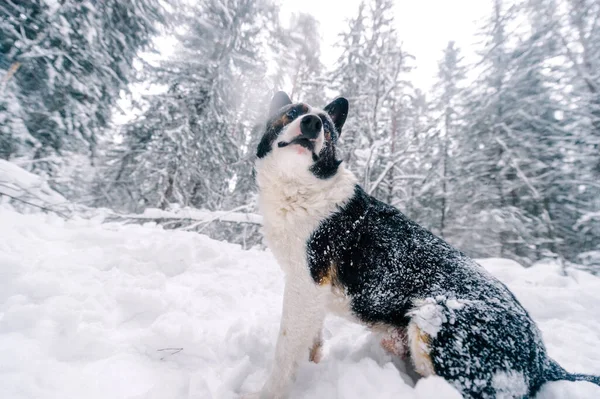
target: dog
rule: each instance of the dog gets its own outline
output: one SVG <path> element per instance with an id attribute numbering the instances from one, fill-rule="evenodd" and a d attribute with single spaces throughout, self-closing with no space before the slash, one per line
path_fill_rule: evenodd
<path id="1" fill-rule="evenodd" d="M 336 156 L 337 143 L 348 114 L 348 101 L 340 96 L 322 109 L 302 103 L 293 103 L 284 92 L 278 92 L 272 99 L 264 132 L 257 148 L 255 171 L 259 194 L 259 207 L 264 219 L 263 231 L 265 240 L 284 272 L 285 280 L 282 317 L 275 352 L 273 369 L 258 397 L 265 399 L 285 398 L 293 380 L 298 363 L 307 357 L 317 363 L 321 356 L 321 331 L 326 313 L 333 313 L 365 325 L 376 331 L 388 331 L 388 337 L 381 342 L 390 352 L 408 354 L 417 373 L 424 377 L 434 375 L 444 378 L 466 398 L 531 398 L 545 382 L 558 380 L 587 381 L 600 385 L 600 377 L 569 373 L 548 356 L 539 330 L 527 312 L 508 288 L 473 260 L 424 228 L 409 219 L 398 210 L 370 196 L 358 185 L 355 177 Z"/>

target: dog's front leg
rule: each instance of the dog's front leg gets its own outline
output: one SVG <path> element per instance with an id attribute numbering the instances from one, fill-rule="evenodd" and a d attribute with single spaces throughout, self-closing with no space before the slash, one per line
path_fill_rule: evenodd
<path id="1" fill-rule="evenodd" d="M 325 315 L 325 309 L 322 290 L 311 281 L 294 277 L 286 279 L 283 304 L 282 318 L 275 353 L 275 357 L 270 376 L 260 394 L 260 399 L 278 399 L 285 398 L 291 383 L 294 379 L 296 370 L 299 362 L 307 359 L 315 338 L 319 336 Z"/>

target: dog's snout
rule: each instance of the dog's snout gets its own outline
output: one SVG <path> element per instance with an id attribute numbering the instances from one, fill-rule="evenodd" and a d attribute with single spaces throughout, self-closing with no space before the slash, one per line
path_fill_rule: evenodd
<path id="1" fill-rule="evenodd" d="M 317 138 L 321 130 L 322 124 L 321 119 L 315 115 L 307 115 L 302 118 L 300 126 L 301 134 L 309 138 L 313 139 Z"/>

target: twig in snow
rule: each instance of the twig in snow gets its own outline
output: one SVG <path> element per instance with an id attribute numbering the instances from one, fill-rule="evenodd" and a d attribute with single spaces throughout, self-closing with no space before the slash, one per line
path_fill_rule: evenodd
<path id="1" fill-rule="evenodd" d="M 159 352 L 167 351 L 171 351 L 171 353 L 167 354 L 167 355 L 160 358 L 160 360 L 164 360 L 167 356 L 171 356 L 183 351 L 183 348 L 164 348 L 156 350 Z"/>

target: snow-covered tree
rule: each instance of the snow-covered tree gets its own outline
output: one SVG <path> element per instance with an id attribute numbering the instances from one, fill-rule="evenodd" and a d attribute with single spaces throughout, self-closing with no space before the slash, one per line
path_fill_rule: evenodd
<path id="1" fill-rule="evenodd" d="M 578 172 L 575 159 L 585 159 L 574 153 L 585 148 L 576 129 L 578 116 L 573 110 L 572 100 L 562 94 L 569 90 L 564 78 L 565 74 L 564 64 L 557 62 L 562 52 L 556 30 L 560 23 L 560 9 L 553 0 L 530 1 L 525 5 L 496 0 L 493 5 L 493 13 L 487 26 L 486 41 L 482 56 L 480 77 L 470 89 L 464 120 L 466 124 L 457 137 L 458 155 L 455 171 L 457 178 L 453 188 L 463 194 L 456 197 L 456 211 L 451 220 L 452 226 L 472 226 L 452 233 L 450 238 L 479 256 L 498 256 L 511 257 L 526 263 L 548 256 L 565 256 L 572 259 L 574 254 L 564 244 L 574 236 L 572 227 L 578 212 L 573 212 L 574 204 L 583 199 L 572 182 Z"/>
<path id="2" fill-rule="evenodd" d="M 530 2 L 527 12 L 539 31 L 543 31 L 545 47 L 554 54 L 554 58 L 546 65 L 545 74 L 550 76 L 552 98 L 558 105 L 555 116 L 561 120 L 562 132 L 548 137 L 546 141 L 551 143 L 554 151 L 543 151 L 547 154 L 556 154 L 547 175 L 548 191 L 545 195 L 546 207 L 554 226 L 554 234 L 558 242 L 550 249 L 571 260 L 578 261 L 578 254 L 582 252 L 592 252 L 600 249 L 600 232 L 593 216 L 600 210 L 600 186 L 596 183 L 600 177 L 598 165 L 600 106 L 598 91 L 600 80 L 597 68 L 600 64 L 600 36 L 597 29 L 600 1 L 565 1 L 540 0 Z"/>
<path id="3" fill-rule="evenodd" d="M 25 158 L 33 171 L 57 177 L 60 169 L 71 154 L 85 154 L 92 164 L 95 160 L 98 137 L 109 124 L 114 103 L 121 91 L 127 88 L 133 61 L 138 51 L 149 44 L 150 36 L 156 32 L 156 24 L 162 20 L 162 7 L 159 0 L 131 1 L 108 0 L 100 2 L 27 0 L 3 2 L 0 6 L 0 68 L 4 77 L 2 83 L 12 103 L 0 106 L 0 119 L 11 121 L 11 134 L 14 145 L 3 145 L 3 158 L 10 159 L 16 157 Z M 68 188 L 60 184 L 61 178 L 53 182 L 67 192 Z"/>
<path id="4" fill-rule="evenodd" d="M 454 41 L 450 41 L 444 51 L 443 57 L 438 64 L 437 80 L 434 89 L 434 98 L 431 111 L 434 125 L 434 136 L 429 140 L 432 156 L 431 160 L 432 172 L 427 175 L 422 193 L 426 197 L 431 201 L 430 207 L 434 209 L 435 215 L 430 225 L 443 237 L 452 234 L 449 220 L 454 210 L 453 200 L 462 194 L 456 188 L 456 180 L 455 161 L 460 155 L 456 140 L 464 130 L 463 118 L 464 120 L 463 94 L 467 70 L 462 61 L 460 50 Z"/>
<path id="5" fill-rule="evenodd" d="M 343 146 L 346 150 L 345 160 L 356 173 L 367 191 L 383 198 L 388 193 L 384 187 L 384 180 L 394 180 L 392 166 L 395 162 L 397 143 L 401 138 L 397 117 L 404 112 L 402 108 L 410 89 L 410 84 L 404 80 L 409 67 L 411 56 L 402 50 L 394 25 L 393 12 L 393 2 L 386 0 L 373 0 L 368 3 L 360 3 L 357 16 L 349 21 L 348 31 L 342 33 L 340 43 L 342 54 L 333 73 L 336 90 L 348 98 L 352 110 L 342 137 Z"/>
<path id="6" fill-rule="evenodd" d="M 14 63 L 6 70 L 0 69 L 0 90 L 3 94 L 0 98 L 0 158 L 6 160 L 17 157 L 17 158 L 26 156 L 30 147 L 37 141 L 32 137 L 24 124 L 25 115 L 25 111 L 18 102 L 16 95 L 18 88 L 13 77 L 20 67 L 20 63 Z"/>
<path id="7" fill-rule="evenodd" d="M 312 15 L 304 13 L 292 15 L 288 28 L 279 27 L 273 47 L 278 68 L 274 83 L 280 87 L 290 87 L 289 94 L 292 101 L 302 101 L 317 106 L 324 106 L 327 99 L 325 91 L 326 84 L 325 68 L 321 60 L 321 38 L 319 34 L 320 29 L 318 21 Z M 289 80 L 288 85 L 284 80 Z"/>
<path id="8" fill-rule="evenodd" d="M 123 129 L 124 140 L 119 149 L 119 158 L 112 161 L 107 171 L 110 191 L 120 187 L 127 191 L 134 191 L 130 196 L 133 200 L 126 208 L 138 209 L 145 206 L 166 208 L 171 204 L 211 209 L 219 209 L 233 205 L 236 192 L 245 201 L 250 193 L 244 184 L 251 179 L 251 165 L 249 157 L 253 123 L 270 93 L 265 82 L 265 64 L 263 52 L 270 32 L 262 28 L 273 18 L 275 10 L 270 3 L 257 0 L 238 0 L 229 3 L 226 9 L 219 0 L 206 0 L 181 8 L 177 16 L 180 29 L 177 38 L 179 44 L 174 56 L 147 71 L 149 81 L 168 87 L 167 92 L 148 97 L 148 107 L 140 118 Z M 245 190 L 235 190 L 238 183 Z M 120 198 L 119 194 L 110 197 Z"/>

